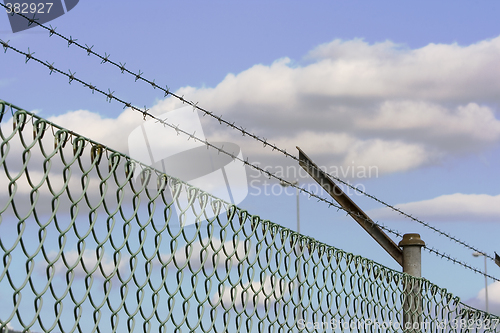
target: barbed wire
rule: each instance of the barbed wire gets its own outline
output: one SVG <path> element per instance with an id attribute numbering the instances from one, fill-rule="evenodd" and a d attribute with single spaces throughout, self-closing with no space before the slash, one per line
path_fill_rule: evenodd
<path id="1" fill-rule="evenodd" d="M 477 268 L 470 265 L 463 261 L 457 259 L 448 254 L 441 252 L 437 249 L 433 247 L 429 247 L 426 245 L 424 245 L 423 248 L 430 253 L 434 254 L 453 263 L 464 267 L 465 268 L 489 278 L 495 281 L 500 281 L 500 279 L 486 273 Z M 387 232 L 402 238 L 404 236 L 400 232 L 385 225 L 379 222 L 377 222 L 379 227 Z"/>
<path id="2" fill-rule="evenodd" d="M 214 113 L 199 106 L 197 102 L 190 101 L 170 91 L 167 85 L 165 88 L 155 83 L 155 80 L 150 80 L 143 76 L 144 73 L 140 71 L 137 73 L 126 68 L 126 63 L 117 63 L 109 59 L 110 55 L 106 53 L 104 56 L 93 51 L 94 46 L 82 45 L 75 39 L 70 36 L 69 38 L 57 32 L 52 26 L 48 27 L 38 22 L 34 17 L 30 18 L 20 13 L 13 13 L 11 14 L 17 14 L 29 21 L 28 25 L 35 24 L 48 31 L 51 36 L 55 35 L 63 39 L 68 43 L 68 47 L 72 45 L 76 46 L 86 52 L 88 56 L 93 55 L 101 59 L 101 64 L 108 63 L 115 66 L 123 73 L 127 73 L 131 75 L 135 78 L 135 82 L 142 81 L 149 84 L 153 89 L 157 88 L 165 93 L 164 97 L 170 95 L 179 100 L 184 104 L 187 104 L 213 118 L 220 123 L 240 132 L 243 136 L 247 136 L 262 143 L 264 148 L 269 146 L 273 151 L 277 151 L 288 157 L 298 162 L 300 160 L 294 155 L 289 153 L 284 149 L 279 147 L 275 144 L 271 143 L 255 134 L 248 131 L 244 128 L 219 116 Z M 388 203 L 366 192 L 344 180 L 327 172 L 323 171 L 327 176 L 336 181 L 375 201 L 409 219 L 414 221 L 435 232 L 473 251 L 482 253 L 490 260 L 495 261 L 495 258 L 465 242 L 447 232 L 443 231 L 420 219 L 415 217 Z M 7 8 L 4 4 L 0 3 L 1 6 Z"/>
<path id="3" fill-rule="evenodd" d="M 107 93 L 96 86 L 86 82 L 76 76 L 76 73 L 68 70 L 69 74 L 55 67 L 53 63 L 43 61 L 34 56 L 34 52 L 30 52 L 28 47 L 28 52 L 24 52 L 10 45 L 6 42 L 0 39 L 0 44 L 5 50 L 10 49 L 20 54 L 25 56 L 25 63 L 32 60 L 50 69 L 50 74 L 55 73 L 61 74 L 69 79 L 69 83 L 73 82 L 77 82 L 88 88 L 105 96 L 107 101 L 114 100 L 142 114 L 144 120 L 148 117 L 153 119 L 165 126 L 167 126 L 175 130 L 178 134 L 181 133 L 188 136 L 188 140 L 191 139 L 198 141 L 206 146 L 216 150 L 220 153 L 226 154 L 234 160 L 238 160 L 248 166 L 271 178 L 273 178 L 287 185 L 298 189 L 299 191 L 326 203 L 340 210 L 344 210 L 349 214 L 356 214 L 355 212 L 351 212 L 329 200 L 320 196 L 309 190 L 299 186 L 297 183 L 286 180 L 269 171 L 262 168 L 250 162 L 246 159 L 241 158 L 236 155 L 216 146 L 208 141 L 198 138 L 195 133 L 190 133 L 181 129 L 178 125 L 170 124 L 165 119 L 161 119 L 150 113 L 148 108 L 143 110 L 125 101 L 114 95 L 114 90 L 112 93 L 109 88 Z"/>
<path id="4" fill-rule="evenodd" d="M 440 257 L 448 260 L 454 263 L 462 266 L 476 273 L 478 273 L 495 281 L 500 281 L 500 280 L 495 277 L 488 274 L 466 263 L 448 255 L 449 254 L 439 252 L 438 250 L 432 247 L 424 246 L 424 249 L 431 253 L 435 254 Z"/>
<path id="5" fill-rule="evenodd" d="M 54 72 L 61 74 L 69 79 L 69 83 L 75 81 L 92 90 L 92 92 L 97 92 L 105 96 L 107 101 L 115 100 L 123 105 L 143 114 L 143 119 L 150 117 L 163 125 L 172 128 L 178 133 L 182 133 L 188 136 L 188 140 L 192 138 L 193 140 L 198 141 L 215 150 L 219 153 L 223 153 L 229 156 L 234 160 L 238 160 L 244 164 L 259 171 L 259 172 L 277 180 L 289 186 L 296 188 L 301 192 L 307 194 L 311 197 L 315 197 L 319 201 L 327 203 L 330 207 L 334 207 L 345 212 L 349 215 L 355 216 L 363 219 L 373 225 L 376 225 L 382 229 L 401 238 L 403 237 L 402 233 L 394 229 L 389 228 L 382 224 L 360 215 L 359 213 L 350 211 L 341 206 L 302 187 L 295 183 L 282 178 L 273 173 L 258 166 L 244 159 L 240 158 L 233 153 L 228 152 L 223 149 L 216 146 L 205 140 L 196 137 L 195 133 L 192 134 L 187 132 L 175 125 L 168 123 L 164 120 L 157 117 L 148 112 L 148 108 L 143 110 L 136 107 L 130 103 L 123 100 L 113 95 L 109 88 L 108 93 L 76 77 L 76 73 L 68 70 L 69 74 L 55 67 L 53 63 L 43 61 L 34 56 L 34 52 L 30 52 L 28 47 L 28 52 L 24 52 L 10 45 L 6 42 L 0 39 L 0 44 L 4 48 L 5 52 L 10 49 L 25 57 L 25 63 L 32 60 L 50 69 L 50 75 Z M 466 268 L 496 281 L 500 281 L 495 277 L 486 274 L 477 269 L 446 254 L 443 254 L 432 248 L 430 251 L 438 255 Z"/>

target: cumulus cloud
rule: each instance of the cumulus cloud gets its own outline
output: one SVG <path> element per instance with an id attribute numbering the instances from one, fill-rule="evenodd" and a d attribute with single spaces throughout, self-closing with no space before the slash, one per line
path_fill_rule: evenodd
<path id="1" fill-rule="evenodd" d="M 77 250 L 73 250 L 64 252 L 65 263 L 61 255 L 59 256 L 53 266 L 57 275 L 65 276 L 67 271 L 71 268 L 76 278 L 82 278 L 86 277 L 88 273 L 92 273 L 93 278 L 107 278 L 115 275 L 118 270 L 123 271 L 126 266 L 127 260 L 122 257 L 119 262 L 115 262 L 109 255 L 104 252 L 97 254 L 95 249 L 85 249 L 81 254 Z M 49 253 L 49 258 L 56 259 L 57 252 L 53 251 Z M 40 271 L 45 269 L 47 266 L 39 264 L 38 268 Z"/>
<path id="2" fill-rule="evenodd" d="M 128 153 L 128 148 L 126 144 L 128 136 L 133 129 L 140 125 L 140 120 L 131 109 L 127 109 L 116 118 L 107 118 L 103 117 L 97 113 L 84 110 L 73 111 L 57 116 L 49 117 L 48 120 L 73 131 L 79 134 L 124 153 Z"/>
<path id="3" fill-rule="evenodd" d="M 498 95 L 494 86 L 498 86 L 500 70 L 495 66 L 500 50 L 500 37 L 489 40 L 485 40 L 468 46 L 461 46 L 457 44 L 431 44 L 418 49 L 412 49 L 388 41 L 371 45 L 359 39 L 347 41 L 337 40 L 319 46 L 310 52 L 309 57 L 315 60 L 316 66 L 324 70 L 315 71 L 319 76 L 321 72 L 326 73 L 325 85 L 315 87 L 327 93 L 334 91 L 337 96 L 348 95 L 366 98 L 371 96 L 385 99 L 400 98 L 425 99 L 439 101 L 450 101 L 461 102 L 479 99 L 498 102 Z"/>
<path id="4" fill-rule="evenodd" d="M 489 312 L 496 315 L 500 315 L 500 282 L 496 281 L 488 285 L 488 302 Z M 469 300 L 466 303 L 478 309 L 485 310 L 486 294 L 485 288 L 482 288 L 478 293 L 476 297 Z"/>
<path id="5" fill-rule="evenodd" d="M 309 52 L 304 63 L 298 65 L 287 58 L 279 59 L 269 65 L 259 64 L 237 74 L 229 74 L 215 87 L 183 87 L 176 92 L 244 128 L 293 153 L 297 144 L 321 165 L 348 166 L 352 165 L 377 166 L 379 174 L 405 171 L 440 162 L 443 158 L 480 151 L 498 144 L 500 137 L 500 124 L 493 106 L 500 102 L 496 87 L 500 85 L 500 68 L 495 65 L 500 55 L 500 37 L 465 46 L 454 44 L 430 44 L 417 50 L 390 42 L 371 44 L 359 39 L 346 41 L 336 40 L 319 46 Z M 125 153 L 129 151 L 127 144 L 129 134 L 142 123 L 142 115 L 127 108 L 118 118 L 106 118 L 94 112 L 80 110 L 49 118 L 53 122 Z M 240 145 L 244 156 L 263 165 L 286 165 L 292 162 L 269 149 L 208 117 L 202 117 L 203 128 L 208 139 L 212 141 L 229 141 Z M 185 106 L 174 97 L 158 101 L 149 111 L 157 115 Z"/>
<path id="6" fill-rule="evenodd" d="M 444 195 L 431 199 L 395 205 L 398 208 L 405 212 L 426 220 L 441 221 L 498 221 L 500 214 L 500 195 L 494 196 L 483 194 L 468 194 L 456 193 L 454 194 Z M 383 208 L 370 211 L 369 215 L 374 218 L 384 220 L 397 220 L 402 219 L 400 215 L 387 208 Z"/>
<path id="7" fill-rule="evenodd" d="M 284 279 L 271 275 L 273 276 L 266 275 L 263 282 L 255 281 L 237 285 L 233 288 L 226 285 L 222 292 L 219 292 L 212 297 L 212 303 L 218 303 L 226 309 L 231 307 L 238 308 L 246 308 L 261 307 L 266 304 L 278 302 L 289 295 L 294 290 L 292 282 L 288 282 Z"/>
<path id="8" fill-rule="evenodd" d="M 155 261 L 155 264 L 167 265 L 173 267 L 175 266 L 179 268 L 184 267 L 187 263 L 191 269 L 197 269 L 202 266 L 205 268 L 215 268 L 224 267 L 229 264 L 235 264 L 243 260 L 250 254 L 250 250 L 246 249 L 243 242 L 239 242 L 235 245 L 231 240 L 223 243 L 218 239 L 215 238 L 211 239 L 206 238 L 199 242 L 195 242 L 189 245 L 183 246 L 172 254 L 161 254 L 161 261 Z"/>
<path id="9" fill-rule="evenodd" d="M 490 299 L 487 301 L 500 306 L 500 282 L 496 281 L 488 285 L 488 298 Z M 486 298 L 486 289 L 482 288 L 479 292 L 477 296 L 477 299 L 484 302 Z"/>
<path id="10" fill-rule="evenodd" d="M 493 109 L 473 103 L 458 106 L 453 110 L 440 105 L 421 101 L 387 101 L 382 104 L 379 109 L 370 116 L 358 119 L 356 124 L 362 129 L 373 132 L 382 137 L 392 138 L 405 137 L 414 141 L 426 144 L 428 146 L 451 152 L 465 150 L 469 147 L 475 149 L 478 143 L 488 143 L 495 142 L 499 139 L 500 129 L 500 122 L 496 120 Z"/>
<path id="11" fill-rule="evenodd" d="M 500 37 L 465 46 L 454 44 L 431 44 L 418 49 L 411 49 L 389 41 L 373 44 L 358 39 L 347 41 L 337 40 L 321 45 L 310 51 L 302 65 L 298 65 L 287 58 L 279 59 L 270 65 L 258 64 L 240 73 L 227 75 L 216 87 L 182 87 L 177 93 L 261 136 L 294 153 L 296 144 L 324 164 L 335 165 L 377 165 L 381 174 L 408 170 L 439 162 L 446 157 L 479 151 L 497 144 L 500 138 L 500 124 L 493 106 L 500 102 L 496 87 L 500 84 L 500 68 L 495 65 L 500 54 Z M 128 109 L 116 119 L 106 119 L 90 112 L 82 110 L 51 118 L 51 120 L 127 153 L 127 136 L 141 121 L 141 116 Z M 279 160 L 271 150 L 219 124 L 216 120 L 204 116 L 203 121 L 205 133 L 209 139 L 235 142 L 244 148 L 242 152 L 253 160 L 268 165 L 287 163 Z M 166 98 L 150 108 L 151 112 L 158 115 L 183 106 L 176 98 Z"/>
<path id="12" fill-rule="evenodd" d="M 195 242 L 190 245 L 186 245 L 181 247 L 172 254 L 164 253 L 160 253 L 161 261 L 155 258 L 152 262 L 156 267 L 165 265 L 172 268 L 176 267 L 181 269 L 187 265 L 192 269 L 197 269 L 203 266 L 205 269 L 210 268 L 222 268 L 229 267 L 245 260 L 252 253 L 250 249 L 245 249 L 244 242 L 239 242 L 235 245 L 232 241 L 222 242 L 218 239 L 211 239 L 206 238 L 201 241 Z M 64 261 L 62 256 L 57 257 L 57 261 L 53 265 L 56 275 L 65 276 L 67 271 L 71 269 L 77 278 L 84 278 L 88 272 L 96 271 L 92 276 L 100 278 L 106 278 L 115 275 L 118 270 L 122 274 L 129 274 L 130 270 L 127 264 L 129 259 L 129 256 L 123 256 L 116 262 L 109 254 L 104 251 L 97 253 L 95 249 L 85 249 L 82 254 L 76 250 L 64 251 Z M 37 267 L 39 272 L 43 272 L 48 265 L 44 262 L 39 262 Z M 59 253 L 51 251 L 48 256 L 50 260 L 54 260 Z"/>

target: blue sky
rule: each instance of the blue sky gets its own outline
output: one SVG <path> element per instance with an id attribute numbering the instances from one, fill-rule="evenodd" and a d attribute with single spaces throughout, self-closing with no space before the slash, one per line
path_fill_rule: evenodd
<path id="1" fill-rule="evenodd" d="M 400 2 L 392 1 L 319 1 L 306 4 L 302 1 L 203 2 L 199 1 L 166 2 L 162 1 L 82 1 L 72 11 L 50 23 L 63 35 L 72 36 L 101 54 L 108 53 L 114 61 L 125 62 L 130 70 L 137 71 L 206 108 L 292 151 L 299 145 L 322 166 L 339 169 L 377 167 L 378 172 L 370 177 L 345 177 L 372 194 L 491 254 L 500 251 L 498 244 L 500 205 L 498 170 L 500 162 L 499 76 L 500 35 L 498 24 L 499 2 L 439 1 Z M 24 58 L 10 51 L 0 55 L 0 98 L 38 114 L 126 153 L 126 137 L 141 121 L 141 116 L 126 111 L 116 102 L 108 103 L 104 97 L 64 78 L 31 61 L 25 64 Z M 12 35 L 5 15 L 0 17 L 0 38 L 25 51 L 29 48 L 37 57 L 51 62 L 64 71 L 70 69 L 83 79 L 141 107 L 148 106 L 156 115 L 178 108 L 180 104 L 144 83 L 139 82 L 73 47 L 37 28 Z M 322 241 L 398 269 L 397 265 L 354 222 L 332 209 L 301 195 L 301 231 Z M 483 277 L 425 253 L 423 257 L 423 276 L 481 308 L 484 302 L 479 295 L 484 285 Z M 419 232 L 427 244 L 482 269 L 483 260 L 472 257 L 471 252 L 408 220 L 396 218 L 370 199 L 354 194 L 353 199 L 376 219 L 404 232 Z M 253 187 L 241 206 L 262 217 L 295 228 L 295 199 L 293 195 L 258 195 Z M 294 165 L 278 154 L 204 118 L 205 133 L 209 139 L 237 142 L 249 159 L 274 169 Z M 500 287 L 491 285 L 490 304 L 500 314 Z M 489 273 L 499 277 L 499 268 L 489 261 Z M 300 178 L 302 185 L 313 184 L 305 177 Z M 258 186 L 264 186 L 264 178 L 259 178 Z M 278 189 L 276 180 L 268 184 Z"/>

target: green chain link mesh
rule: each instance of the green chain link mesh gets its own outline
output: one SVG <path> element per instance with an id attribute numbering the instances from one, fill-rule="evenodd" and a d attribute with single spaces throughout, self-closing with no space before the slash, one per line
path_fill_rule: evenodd
<path id="1" fill-rule="evenodd" d="M 63 332 L 408 332 L 462 332 L 497 331 L 498 318 L 461 303 L 458 298 L 424 279 L 417 279 L 325 244 L 260 218 L 137 162 L 124 155 L 1 100 L 1 165 L 4 173 L 0 178 L 0 249 L 2 257 L 0 280 L 0 331 Z M 182 193 L 189 198 L 178 219 L 174 211 Z M 178 223 L 188 216 L 196 216 L 198 223 Z M 404 329 L 405 325 L 414 325 L 412 329 Z"/>

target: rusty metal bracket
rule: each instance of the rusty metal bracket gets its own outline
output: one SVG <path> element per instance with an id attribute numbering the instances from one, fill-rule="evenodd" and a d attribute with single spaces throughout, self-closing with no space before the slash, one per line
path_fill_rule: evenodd
<path id="1" fill-rule="evenodd" d="M 396 261 L 399 265 L 403 266 L 403 256 L 402 251 L 396 244 L 378 225 L 374 223 L 366 213 L 352 201 L 352 199 L 343 192 L 341 188 L 316 165 L 299 147 L 295 147 L 299 150 L 299 165 L 338 203 L 343 207 L 345 211 L 379 243 Z"/>

